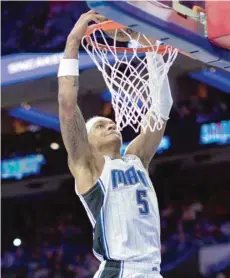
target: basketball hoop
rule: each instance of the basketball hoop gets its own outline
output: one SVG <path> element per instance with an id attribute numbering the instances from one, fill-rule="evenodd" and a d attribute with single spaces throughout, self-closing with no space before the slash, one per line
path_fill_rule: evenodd
<path id="1" fill-rule="evenodd" d="M 170 67 L 177 56 L 178 50 L 168 45 L 162 45 L 159 41 L 151 40 L 144 35 L 139 33 L 135 33 L 135 39 L 130 35 L 127 27 L 112 21 L 107 21 L 89 26 L 86 34 L 82 40 L 82 44 L 86 51 L 92 59 L 103 76 L 106 84 L 110 91 L 112 98 L 112 105 L 115 112 L 115 116 L 117 127 L 120 131 L 129 124 L 137 133 L 141 127 L 145 131 L 148 127 L 152 132 L 156 129 L 160 130 L 163 126 L 163 122 L 158 108 L 159 98 L 163 84 Z M 121 36 L 126 40 L 131 41 L 135 40 L 137 47 L 120 47 L 115 45 Z M 109 31 L 113 31 L 113 45 L 108 45 L 108 40 L 104 34 Z M 113 58 L 111 63 L 109 55 Z M 163 59 L 165 56 L 165 62 Z"/>

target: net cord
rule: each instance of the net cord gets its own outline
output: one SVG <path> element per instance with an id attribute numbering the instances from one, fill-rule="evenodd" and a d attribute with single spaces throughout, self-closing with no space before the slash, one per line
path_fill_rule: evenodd
<path id="1" fill-rule="evenodd" d="M 151 131 L 162 128 L 163 122 L 158 108 L 159 106 L 161 89 L 165 78 L 169 69 L 177 55 L 178 50 L 168 46 L 160 59 L 161 58 L 161 64 L 159 61 L 159 55 L 157 51 L 159 47 L 159 43 L 152 44 L 146 36 L 139 33 L 135 40 L 139 43 L 141 35 L 153 50 L 146 53 L 144 58 L 138 56 L 137 49 L 134 48 L 131 54 L 125 51 L 122 53 L 117 53 L 116 48 L 116 44 L 118 31 L 116 28 L 114 35 L 114 43 L 112 48 L 108 43 L 104 33 L 100 29 L 95 31 L 87 38 L 90 40 L 90 44 L 86 43 L 86 36 L 82 40 L 82 44 L 86 51 L 94 62 L 104 78 L 106 85 L 111 93 L 112 98 L 111 102 L 115 112 L 115 119 L 119 130 L 121 130 L 129 124 L 137 133 L 141 127 L 145 130 L 149 127 Z M 106 47 L 100 50 L 100 45 L 97 40 L 96 32 L 99 32 L 105 46 Z M 123 73 L 119 71 L 119 67 L 124 64 L 127 66 Z M 133 38 L 126 31 L 122 29 L 122 32 L 132 40 Z M 109 60 L 108 54 L 112 55 L 114 61 L 113 65 Z M 138 61 L 138 65 L 135 67 L 131 64 L 134 60 Z M 162 58 L 167 52 L 168 54 L 166 62 Z M 107 72 L 108 68 L 111 72 L 110 76 Z M 131 73 L 127 78 L 126 74 L 129 72 Z M 139 107 L 139 103 L 141 103 L 142 107 Z"/>

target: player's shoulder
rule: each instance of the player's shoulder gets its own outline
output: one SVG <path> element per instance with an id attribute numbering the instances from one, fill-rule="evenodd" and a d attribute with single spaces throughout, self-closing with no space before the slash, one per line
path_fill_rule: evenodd
<path id="1" fill-rule="evenodd" d="M 146 169 L 142 161 L 137 155 L 131 154 L 125 154 L 122 159 L 126 162 L 134 163 L 143 169 L 145 169 L 148 173 L 148 169 Z"/>
<path id="2" fill-rule="evenodd" d="M 140 159 L 137 155 L 131 154 L 126 154 L 121 158 L 125 161 L 140 161 Z"/>

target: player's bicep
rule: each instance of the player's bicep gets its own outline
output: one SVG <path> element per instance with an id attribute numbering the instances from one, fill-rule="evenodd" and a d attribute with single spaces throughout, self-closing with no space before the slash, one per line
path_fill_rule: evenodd
<path id="1" fill-rule="evenodd" d="M 152 159 L 155 154 L 163 136 L 166 127 L 166 123 L 165 121 L 161 130 L 156 130 L 152 132 L 148 129 L 145 134 L 143 131 L 130 143 L 127 148 L 125 154 L 132 154 L 138 156 L 141 160 L 146 169 L 147 169 Z"/>

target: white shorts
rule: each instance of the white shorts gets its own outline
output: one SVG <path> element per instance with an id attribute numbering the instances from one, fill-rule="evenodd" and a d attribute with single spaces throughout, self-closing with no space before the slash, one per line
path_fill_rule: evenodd
<path id="1" fill-rule="evenodd" d="M 158 267 L 154 267 L 149 265 L 142 264 L 136 263 L 138 264 L 123 262 L 109 262 L 103 261 L 100 266 L 98 270 L 94 276 L 94 278 L 164 278 L 160 275 Z"/>

